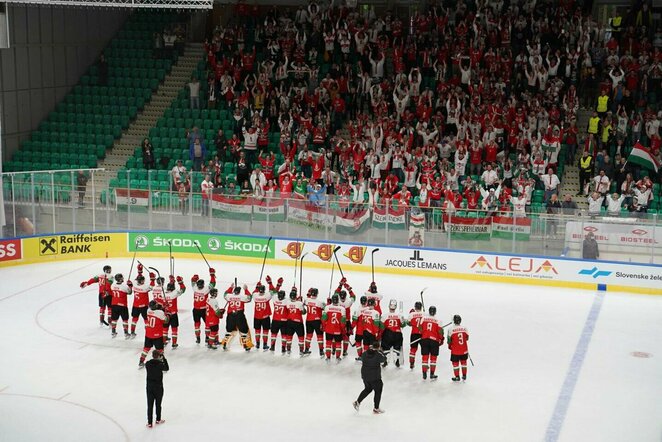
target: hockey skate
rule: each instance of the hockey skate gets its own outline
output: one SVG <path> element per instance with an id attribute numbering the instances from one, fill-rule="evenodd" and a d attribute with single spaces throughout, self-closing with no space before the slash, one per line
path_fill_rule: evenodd
<path id="1" fill-rule="evenodd" d="M 140 361 L 139 364 L 139 369 L 143 369 L 145 365 L 144 361 Z"/>
<path id="2" fill-rule="evenodd" d="M 117 337 L 118 333 L 117 335 L 117 332 L 113 332 L 112 331 L 111 336 L 113 339 Z"/>
<path id="3" fill-rule="evenodd" d="M 396 359 L 395 364 L 396 367 L 399 368 L 400 368 L 400 360 L 398 359 Z"/>
<path id="4" fill-rule="evenodd" d="M 451 380 L 454 382 L 458 382 L 460 381 L 460 377 L 458 376 L 454 377 Z"/>
<path id="5" fill-rule="evenodd" d="M 132 333 L 131 334 L 131 339 L 135 339 L 136 337 L 136 333 L 134 332 Z"/>
<path id="6" fill-rule="evenodd" d="M 124 336 L 125 336 L 125 340 L 127 340 L 131 339 L 131 334 L 129 333 L 125 333 Z"/>
<path id="7" fill-rule="evenodd" d="M 385 413 L 385 410 L 378 408 L 374 408 L 373 410 L 373 414 L 381 414 Z"/>
<path id="8" fill-rule="evenodd" d="M 263 349 L 263 352 L 266 352 L 272 350 L 272 351 L 274 350 L 269 348 L 269 347 L 265 345 Z"/>
<path id="9" fill-rule="evenodd" d="M 173 343 L 172 345 L 172 349 L 176 349 L 179 345 L 178 343 Z"/>
<path id="10" fill-rule="evenodd" d="M 201 342 L 200 336 L 196 336 L 196 344 L 200 344 Z"/>
<path id="11" fill-rule="evenodd" d="M 465 382 L 466 382 L 466 375 L 463 375 L 462 377 L 462 381 Z"/>
<path id="12" fill-rule="evenodd" d="M 435 374 L 431 374 L 430 376 L 430 380 L 433 381 L 438 379 L 438 376 Z"/>
<path id="13" fill-rule="evenodd" d="M 354 409 L 358 412 L 359 411 L 360 403 L 358 401 L 354 401 L 353 404 Z"/>
<path id="14" fill-rule="evenodd" d="M 158 425 L 165 423 L 165 420 L 163 419 L 159 420 L 157 420 L 156 423 Z"/>
<path id="15" fill-rule="evenodd" d="M 215 343 L 211 342 L 210 341 L 207 345 L 207 348 L 213 350 L 217 350 L 218 348 Z"/>
<path id="16" fill-rule="evenodd" d="M 149 423 L 145 425 L 147 426 L 145 427 L 149 428 L 153 428 L 153 425 L 150 423 Z"/>
<path id="17" fill-rule="evenodd" d="M 423 372 L 422 377 L 423 375 L 423 380 L 426 380 L 427 378 L 427 372 Z"/>

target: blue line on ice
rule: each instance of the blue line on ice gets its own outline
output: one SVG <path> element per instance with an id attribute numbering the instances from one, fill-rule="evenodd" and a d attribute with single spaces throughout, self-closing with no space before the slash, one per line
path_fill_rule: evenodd
<path id="1" fill-rule="evenodd" d="M 561 390 L 557 399 L 553 414 L 548 425 L 545 437 L 545 442 L 555 442 L 558 440 L 574 391 L 597 321 L 602 305 L 604 298 L 604 292 L 597 292 L 588 315 L 564 380 Z"/>

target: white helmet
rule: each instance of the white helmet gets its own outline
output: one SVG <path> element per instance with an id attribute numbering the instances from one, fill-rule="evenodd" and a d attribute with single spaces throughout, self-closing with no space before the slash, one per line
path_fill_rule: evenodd
<path id="1" fill-rule="evenodd" d="M 389 302 L 389 309 L 394 310 L 397 308 L 397 300 L 393 299 L 392 298 Z"/>

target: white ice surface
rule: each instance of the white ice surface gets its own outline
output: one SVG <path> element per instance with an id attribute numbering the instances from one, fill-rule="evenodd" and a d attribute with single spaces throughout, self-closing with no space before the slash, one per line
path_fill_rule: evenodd
<path id="1" fill-rule="evenodd" d="M 476 366 L 469 368 L 468 383 L 452 384 L 448 349 L 443 346 L 438 363 L 439 380 L 433 383 L 421 380 L 419 352 L 415 371 L 389 367 L 382 372 L 385 384 L 382 406 L 387 414 L 373 416 L 370 396 L 357 415 L 350 405 L 362 388 L 359 365 L 354 362 L 355 351 L 350 348 L 350 359 L 328 365 L 314 354 L 304 359 L 241 350 L 236 342 L 230 352 L 212 352 L 194 343 L 190 290 L 180 300 L 180 348 L 166 351 L 172 370 L 165 377 L 164 426 L 146 430 L 145 372 L 136 368 L 144 334 L 141 322 L 136 340 L 111 339 L 109 331 L 98 327 L 97 287 L 78 289 L 79 282 L 99 272 L 105 261 L 77 261 L 0 269 L 0 441 L 97 441 L 146 440 L 173 441 L 216 438 L 226 440 L 304 441 L 404 440 L 427 441 L 542 441 L 594 296 L 591 292 L 379 275 L 377 281 L 386 305 L 391 297 L 405 302 L 407 312 L 424 286 L 426 305 L 436 305 L 445 324 L 458 312 L 471 333 L 470 351 Z M 561 432 L 561 441 L 660 441 L 662 434 L 662 297 L 607 293 Z M 222 290 L 235 278 L 254 286 L 260 266 L 215 262 Z M 304 269 L 304 287 L 317 286 L 324 295 L 329 289 L 329 272 Z M 176 260 L 176 271 L 188 281 L 193 273 L 207 274 L 203 261 Z M 367 289 L 369 274 L 353 273 L 346 275 L 357 293 Z M 292 284 L 293 268 L 269 267 L 265 271 L 273 277 L 284 276 L 287 288 Z M 131 260 L 110 260 L 114 272 L 128 273 Z M 148 260 L 146 264 L 168 269 L 167 260 Z M 633 351 L 651 353 L 651 359 L 631 357 Z M 247 315 L 252 325 L 252 304 Z"/>

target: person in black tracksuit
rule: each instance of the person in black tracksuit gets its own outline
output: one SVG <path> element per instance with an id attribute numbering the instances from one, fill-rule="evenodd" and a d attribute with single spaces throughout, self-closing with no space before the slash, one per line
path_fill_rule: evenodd
<path id="1" fill-rule="evenodd" d="M 361 373 L 365 388 L 360 394 L 358 398 L 353 404 L 354 407 L 358 412 L 360 404 L 370 393 L 374 391 L 374 404 L 373 413 L 380 414 L 385 411 L 379 408 L 383 386 L 381 375 L 381 367 L 386 361 L 386 357 L 380 350 L 380 343 L 377 341 L 372 344 L 370 349 L 361 355 L 362 366 Z"/>
<path id="2" fill-rule="evenodd" d="M 163 383 L 163 373 L 169 371 L 169 365 L 162 352 L 154 350 L 152 354 L 152 359 L 145 364 L 147 374 L 146 379 L 146 387 L 148 411 L 147 413 L 148 421 L 147 427 L 152 428 L 153 410 L 154 405 L 156 402 L 156 424 L 161 424 L 165 422 L 161 417 L 161 404 L 164 392 Z"/>

